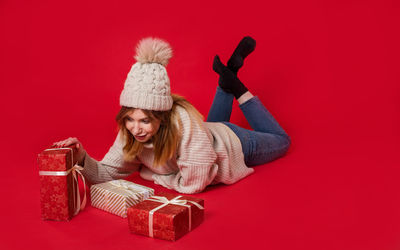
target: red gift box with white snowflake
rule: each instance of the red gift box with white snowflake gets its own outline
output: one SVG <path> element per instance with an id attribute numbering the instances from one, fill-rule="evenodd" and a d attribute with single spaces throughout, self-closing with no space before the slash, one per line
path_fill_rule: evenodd
<path id="1" fill-rule="evenodd" d="M 78 176 L 80 176 L 83 180 L 83 184 L 85 185 L 83 177 L 79 171 L 83 169 L 75 163 L 76 147 L 68 147 L 66 148 L 50 148 L 45 150 L 38 155 L 38 160 L 40 184 L 40 192 L 41 216 L 43 220 L 68 221 L 82 209 L 86 202 L 86 195 L 85 193 L 82 203 L 80 198 Z M 86 186 L 84 188 L 86 191 Z"/>

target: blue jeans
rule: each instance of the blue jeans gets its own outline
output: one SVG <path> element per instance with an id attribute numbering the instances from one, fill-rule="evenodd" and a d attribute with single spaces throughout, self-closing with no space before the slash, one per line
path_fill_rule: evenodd
<path id="1" fill-rule="evenodd" d="M 229 122 L 232 110 L 232 105 L 234 97 L 232 94 L 225 92 L 218 86 L 214 99 L 207 118 L 207 122 L 221 122 L 228 126 L 238 137 L 241 143 L 246 166 L 251 166 L 263 164 L 276 159 L 284 155 L 287 151 L 290 145 L 290 138 L 261 102 L 257 96 L 255 96 L 239 106 L 253 130 L 247 130 Z"/>

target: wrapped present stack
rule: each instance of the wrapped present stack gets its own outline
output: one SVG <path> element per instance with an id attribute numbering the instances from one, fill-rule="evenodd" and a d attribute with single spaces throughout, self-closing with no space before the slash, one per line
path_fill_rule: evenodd
<path id="1" fill-rule="evenodd" d="M 199 225 L 200 225 L 204 218 L 204 199 L 167 193 L 160 193 L 156 196 L 153 196 L 146 200 L 133 206 L 128 209 L 128 219 L 129 227 L 131 232 L 151 237 L 173 241 L 178 239 Z"/>
<path id="2" fill-rule="evenodd" d="M 204 200 L 199 198 L 162 192 L 154 196 L 154 189 L 124 180 L 114 180 L 108 182 L 92 185 L 90 189 L 92 206 L 128 219 L 129 230 L 133 233 L 156 238 L 173 241 L 177 240 L 201 224 L 204 219 Z M 40 195 L 42 219 L 46 220 L 67 221 L 77 214 L 84 208 L 86 201 L 86 186 L 84 177 L 80 172 L 83 168 L 75 164 L 76 147 L 72 147 L 47 149 L 38 155 L 40 186 Z M 84 193 L 82 203 L 79 191 L 79 182 L 77 178 L 81 178 L 84 185 Z"/>
<path id="3" fill-rule="evenodd" d="M 38 155 L 40 186 L 41 216 L 43 220 L 68 221 L 82 209 L 84 208 L 86 200 L 86 196 L 85 194 L 82 203 L 80 198 L 79 189 L 78 176 L 82 178 L 84 185 L 85 183 L 84 179 L 79 170 L 82 170 L 81 166 L 75 165 L 74 158 L 75 147 L 69 147 L 65 148 L 48 148 Z"/>
<path id="4" fill-rule="evenodd" d="M 154 190 L 150 188 L 124 180 L 115 180 L 111 181 L 94 185 L 91 186 L 91 202 L 92 206 L 106 211 L 113 214 L 126 218 L 127 216 L 127 209 L 132 206 L 148 198 L 154 194 Z"/>

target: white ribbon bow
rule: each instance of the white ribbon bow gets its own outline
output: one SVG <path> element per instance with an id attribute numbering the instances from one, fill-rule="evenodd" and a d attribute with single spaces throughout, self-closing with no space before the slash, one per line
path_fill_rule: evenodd
<path id="1" fill-rule="evenodd" d="M 191 231 L 191 206 L 187 203 L 189 202 L 193 204 L 198 207 L 198 208 L 203 210 L 204 208 L 199 204 L 193 201 L 187 200 L 178 200 L 183 196 L 178 196 L 170 200 L 169 201 L 166 197 L 160 196 L 153 196 L 146 200 L 149 200 L 164 203 L 148 212 L 149 213 L 149 235 L 150 237 L 154 237 L 153 228 L 153 216 L 154 212 L 160 209 L 165 206 L 169 205 L 170 204 L 178 205 L 188 207 L 189 211 L 188 218 L 189 216 L 188 222 L 189 220 L 189 231 Z"/>
<path id="2" fill-rule="evenodd" d="M 109 183 L 117 188 L 120 188 L 127 192 L 131 195 L 136 199 L 140 199 L 140 197 L 138 197 L 138 193 L 144 194 L 144 195 L 143 199 L 147 199 L 150 195 L 150 190 L 139 186 L 134 184 L 126 183 L 125 181 L 121 180 L 114 180 L 109 182 Z"/>

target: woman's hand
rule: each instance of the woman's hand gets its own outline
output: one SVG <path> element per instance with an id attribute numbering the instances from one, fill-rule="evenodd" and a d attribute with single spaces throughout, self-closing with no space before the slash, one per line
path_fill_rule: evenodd
<path id="1" fill-rule="evenodd" d="M 61 141 L 55 142 L 52 145 L 52 146 L 57 148 L 66 147 L 76 144 L 76 148 L 78 152 L 77 151 L 76 158 L 77 156 L 78 165 L 83 165 L 84 157 L 85 159 L 86 152 L 81 143 L 76 137 L 70 137 L 66 139 Z"/>

